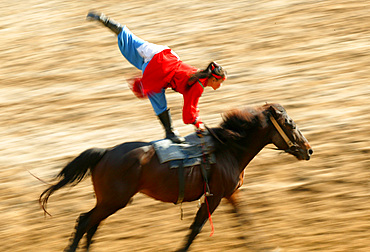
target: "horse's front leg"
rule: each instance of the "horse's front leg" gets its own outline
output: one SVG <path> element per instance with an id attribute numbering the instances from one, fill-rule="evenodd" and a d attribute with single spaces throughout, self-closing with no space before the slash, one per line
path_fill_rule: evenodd
<path id="1" fill-rule="evenodd" d="M 226 198 L 233 207 L 233 211 L 239 221 L 239 226 L 242 230 L 240 239 L 241 238 L 246 240 L 246 246 L 252 251 L 256 251 L 260 252 L 261 251 L 276 252 L 280 251 L 278 247 L 271 246 L 265 243 L 265 241 L 255 229 L 255 225 L 252 218 L 247 209 L 240 207 L 240 189 L 235 191 L 232 195 Z M 245 229 L 246 225 L 251 234 L 249 237 L 244 235 L 247 233 Z"/>
<path id="2" fill-rule="evenodd" d="M 198 211 L 194 220 L 191 226 L 190 227 L 191 231 L 189 235 L 187 237 L 187 241 L 185 245 L 182 249 L 178 250 L 179 252 L 188 251 L 189 248 L 195 238 L 199 233 L 206 222 L 209 216 L 209 213 L 212 214 L 219 204 L 221 200 L 221 197 L 213 196 L 208 196 L 210 197 L 206 197 L 208 204 L 208 206 L 206 202 L 203 203 Z"/>
<path id="3" fill-rule="evenodd" d="M 228 202 L 233 206 L 233 212 L 236 216 L 240 222 L 240 226 L 247 225 L 252 225 L 253 223 L 253 219 L 252 221 L 251 216 L 246 209 L 240 207 L 240 189 L 238 189 L 230 196 L 225 198 L 229 201 Z"/>

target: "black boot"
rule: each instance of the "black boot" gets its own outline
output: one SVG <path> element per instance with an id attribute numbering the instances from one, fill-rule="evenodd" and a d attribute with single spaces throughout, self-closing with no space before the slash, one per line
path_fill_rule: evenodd
<path id="1" fill-rule="evenodd" d="M 90 10 L 86 17 L 87 20 L 96 20 L 100 22 L 111 30 L 117 35 L 122 31 L 122 27 L 121 24 L 120 24 L 112 19 L 111 19 L 103 14 L 104 13 L 98 13 Z"/>
<path id="2" fill-rule="evenodd" d="M 185 139 L 179 135 L 179 133 L 175 130 L 174 129 L 172 125 L 172 121 L 170 113 L 170 111 L 169 109 L 165 111 L 158 115 L 158 117 L 164 127 L 166 134 L 166 139 L 170 139 L 172 142 L 176 143 L 180 143 L 185 142 Z"/>

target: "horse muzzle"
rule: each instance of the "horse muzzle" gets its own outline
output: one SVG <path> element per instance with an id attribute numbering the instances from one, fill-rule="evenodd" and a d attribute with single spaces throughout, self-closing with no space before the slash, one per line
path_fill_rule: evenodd
<path id="1" fill-rule="evenodd" d="M 286 152 L 293 155 L 299 160 L 310 160 L 311 157 L 313 153 L 313 151 L 311 147 L 307 148 L 300 148 L 299 146 L 295 145 L 290 148 L 284 151 Z"/>

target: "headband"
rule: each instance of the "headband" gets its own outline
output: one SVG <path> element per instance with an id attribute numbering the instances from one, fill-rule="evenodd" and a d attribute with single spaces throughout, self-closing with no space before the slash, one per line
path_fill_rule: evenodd
<path id="1" fill-rule="evenodd" d="M 213 63 L 211 66 L 211 72 L 212 76 L 216 78 L 217 79 L 221 79 L 222 77 L 224 81 L 226 79 L 226 75 L 225 77 L 223 77 L 215 73 L 214 70 L 216 68 L 215 66 L 216 64 L 217 68 L 221 68 L 220 67 L 217 63 Z"/>

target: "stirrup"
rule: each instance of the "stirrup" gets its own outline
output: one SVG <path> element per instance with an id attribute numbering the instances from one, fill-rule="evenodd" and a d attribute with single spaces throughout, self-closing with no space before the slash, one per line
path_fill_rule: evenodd
<path id="1" fill-rule="evenodd" d="M 214 195 L 213 194 L 207 191 L 205 194 L 206 197 L 210 197 Z"/>
<path id="2" fill-rule="evenodd" d="M 214 195 L 210 192 L 210 189 L 208 183 L 206 183 L 206 189 L 204 194 L 206 197 L 210 197 Z"/>

